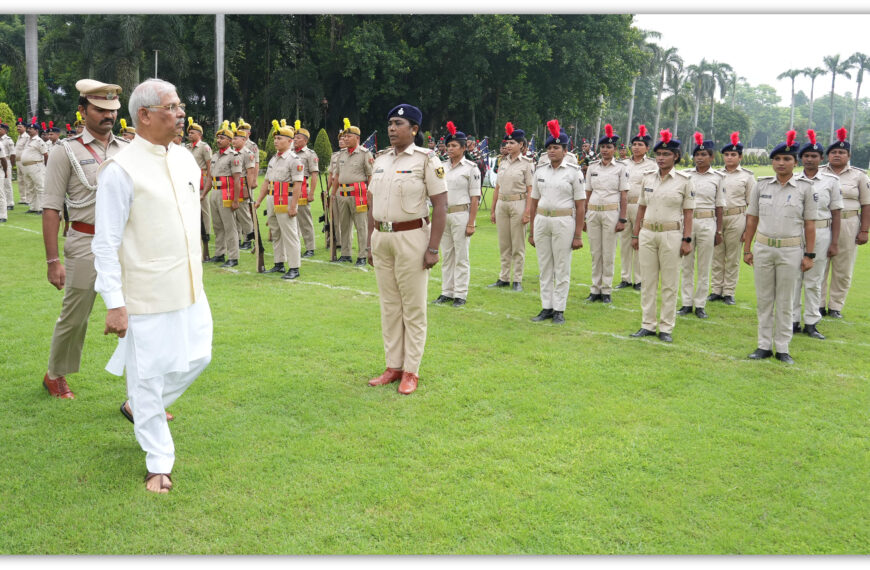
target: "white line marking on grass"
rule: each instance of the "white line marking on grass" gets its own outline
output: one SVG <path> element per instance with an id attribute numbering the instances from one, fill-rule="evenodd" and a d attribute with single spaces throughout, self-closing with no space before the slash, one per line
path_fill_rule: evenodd
<path id="1" fill-rule="evenodd" d="M 8 227 L 13 228 L 28 232 L 33 233 L 40 235 L 42 235 L 42 233 L 31 229 L 14 225 L 8 224 L 9 223 L 5 224 L 4 223 L 5 227 Z"/>

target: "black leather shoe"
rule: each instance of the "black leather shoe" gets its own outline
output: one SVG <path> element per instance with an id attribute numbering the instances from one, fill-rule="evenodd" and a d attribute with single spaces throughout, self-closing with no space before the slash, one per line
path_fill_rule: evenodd
<path id="1" fill-rule="evenodd" d="M 667 342 L 669 343 L 673 342 L 672 335 L 669 333 L 664 332 L 660 332 L 658 336 L 663 342 Z"/>
<path id="2" fill-rule="evenodd" d="M 552 319 L 554 315 L 554 311 L 551 309 L 542 309 L 539 314 L 530 320 L 534 322 L 539 322 L 548 319 Z"/>
<path id="3" fill-rule="evenodd" d="M 592 302 L 601 301 L 602 299 L 602 294 L 598 294 L 590 293 L 590 295 L 584 300 L 588 302 Z"/>
<path id="4" fill-rule="evenodd" d="M 803 332 L 809 336 L 809 337 L 821 340 L 824 340 L 826 337 L 820 333 L 817 329 L 815 325 L 805 325 Z"/>
<path id="5" fill-rule="evenodd" d="M 787 364 L 794 364 L 794 359 L 787 353 L 777 353 L 775 356 L 776 359 Z"/>
<path id="6" fill-rule="evenodd" d="M 353 258 L 352 260 L 351 256 L 341 256 L 339 259 L 340 262 L 353 263 Z"/>
<path id="7" fill-rule="evenodd" d="M 252 248 L 252 243 L 253 242 L 245 240 L 247 241 L 242 242 L 239 247 L 242 250 L 251 250 Z"/>
<path id="8" fill-rule="evenodd" d="M 564 324 L 565 322 L 563 311 L 553 311 L 552 320 L 553 318 L 553 324 Z"/>
<path id="9" fill-rule="evenodd" d="M 267 270 L 263 273 L 283 273 L 285 272 L 284 263 L 282 262 L 278 262 L 273 265 L 273 267 L 268 270 Z"/>
<path id="10" fill-rule="evenodd" d="M 513 282 L 511 286 L 512 290 L 516 292 L 522 292 L 523 290 L 522 284 L 519 282 Z"/>
<path id="11" fill-rule="evenodd" d="M 641 328 L 641 329 L 637 331 L 637 332 L 630 335 L 630 337 L 636 338 L 640 338 L 650 336 L 654 336 L 657 334 L 653 331 L 647 330 L 648 329 Z"/>
<path id="12" fill-rule="evenodd" d="M 444 295 L 439 295 L 433 302 L 433 304 L 438 304 L 451 303 L 455 300 L 454 299 Z"/>
<path id="13" fill-rule="evenodd" d="M 466 304 L 466 299 L 456 297 L 458 298 L 453 298 L 453 302 L 452 306 L 455 307 L 460 307 Z"/>
<path id="14" fill-rule="evenodd" d="M 366 258 L 362 257 L 358 257 L 356 261 L 355 266 L 358 267 L 365 267 L 367 263 L 367 262 Z"/>
<path id="15" fill-rule="evenodd" d="M 638 283 L 634 283 L 633 286 L 634 290 L 640 291 L 641 289 L 641 284 L 639 281 Z"/>
<path id="16" fill-rule="evenodd" d="M 616 289 L 621 289 L 632 286 L 632 284 L 627 281 L 623 280 L 618 284 L 618 285 L 613 288 Z"/>
<path id="17" fill-rule="evenodd" d="M 819 311 L 821 316 L 825 316 L 827 315 L 827 311 L 825 307 L 820 307 Z"/>
<path id="18" fill-rule="evenodd" d="M 601 294 L 600 296 L 600 300 L 601 302 L 606 304 L 608 303 L 612 303 L 611 296 L 612 295 L 606 294 Z"/>
<path id="19" fill-rule="evenodd" d="M 800 322 L 793 322 L 793 333 L 797 333 L 801 332 L 801 329 Z"/>
<path id="20" fill-rule="evenodd" d="M 7 221 L 7 219 L 5 218 L 0 218 L 0 223 L 6 223 Z"/>
<path id="21" fill-rule="evenodd" d="M 774 355 L 772 351 L 759 348 L 757 348 L 754 352 L 748 355 L 748 359 L 764 359 L 769 358 Z"/>
<path id="22" fill-rule="evenodd" d="M 829 309 L 827 312 L 827 316 L 833 318 L 842 319 L 843 317 L 840 311 L 838 310 Z"/>
<path id="23" fill-rule="evenodd" d="M 295 279 L 299 277 L 299 272 L 298 268 L 290 268 L 282 277 L 282 279 L 290 280 Z"/>
<path id="24" fill-rule="evenodd" d="M 222 253 L 221 255 L 215 256 L 210 259 L 210 262 L 215 263 L 223 263 L 226 261 L 225 257 Z"/>
<path id="25" fill-rule="evenodd" d="M 707 301 L 718 301 L 723 299 L 723 296 L 720 294 L 710 294 L 707 299 Z"/>
<path id="26" fill-rule="evenodd" d="M 309 258 L 314 256 L 314 250 L 307 250 L 300 256 L 304 258 Z"/>
<path id="27" fill-rule="evenodd" d="M 706 319 L 709 317 L 708 316 L 704 308 L 700 307 L 699 307 L 695 309 L 695 313 L 698 318 L 702 319 Z"/>
<path id="28" fill-rule="evenodd" d="M 227 268 L 238 266 L 238 260 L 236 260 L 230 259 L 221 265 L 222 266 L 220 267 Z"/>
<path id="29" fill-rule="evenodd" d="M 686 315 L 692 312 L 693 308 L 694 307 L 688 306 L 681 306 L 679 310 L 678 310 L 676 314 L 679 315 Z"/>
<path id="30" fill-rule="evenodd" d="M 736 305 L 736 302 L 733 296 L 724 296 L 723 295 L 722 300 L 726 305 Z"/>
<path id="31" fill-rule="evenodd" d="M 498 279 L 496 282 L 491 284 L 486 287 L 490 288 L 501 287 L 506 287 L 510 286 L 510 282 L 504 281 Z"/>

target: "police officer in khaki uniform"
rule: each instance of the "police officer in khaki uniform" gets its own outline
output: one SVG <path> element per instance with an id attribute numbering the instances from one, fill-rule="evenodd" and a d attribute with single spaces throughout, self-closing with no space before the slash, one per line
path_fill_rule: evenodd
<path id="1" fill-rule="evenodd" d="M 694 167 L 686 171 L 692 180 L 695 193 L 695 203 L 692 238 L 693 252 L 682 258 L 682 280 L 681 295 L 682 305 L 676 314 L 685 315 L 694 311 L 697 317 L 703 319 L 708 318 L 705 308 L 709 290 L 709 281 L 714 245 L 721 243 L 722 237 L 723 210 L 725 203 L 723 186 L 724 176 L 711 168 L 715 150 L 713 140 L 704 140 L 702 133 L 696 132 L 693 154 Z M 697 257 L 697 279 L 693 282 Z"/>
<path id="2" fill-rule="evenodd" d="M 338 138 L 337 138 L 339 150 L 332 153 L 327 174 L 327 195 L 326 193 L 327 207 L 330 213 L 329 218 L 330 232 L 326 231 L 326 236 L 325 247 L 331 250 L 330 231 L 335 236 L 336 246 L 336 251 L 340 252 L 341 246 L 341 240 L 340 225 L 338 222 L 338 211 L 336 201 L 329 192 L 333 186 L 337 181 L 336 173 L 337 167 L 337 161 L 342 149 L 346 148 L 346 142 L 343 129 L 338 132 Z"/>
<path id="3" fill-rule="evenodd" d="M 319 180 L 319 160 L 317 154 L 307 146 L 310 136 L 309 131 L 301 127 L 301 122 L 297 119 L 294 124 L 295 135 L 293 141 L 293 151 L 302 163 L 304 168 L 304 176 L 300 192 L 297 219 L 305 250 L 301 257 L 313 257 L 315 248 L 315 240 L 314 225 L 310 207 L 310 203 L 314 198 Z"/>
<path id="4" fill-rule="evenodd" d="M 639 229 L 633 226 L 637 216 L 638 202 L 642 189 L 642 180 L 644 172 L 656 168 L 656 162 L 647 155 L 652 139 L 645 126 L 640 124 L 638 134 L 631 139 L 631 156 L 622 161 L 628 172 L 629 189 L 626 197 L 627 201 L 626 220 L 625 226 L 620 235 L 621 282 L 613 289 L 632 287 L 636 290 L 641 290 L 639 259 L 638 253 L 631 246 L 631 236 L 638 233 Z"/>
<path id="5" fill-rule="evenodd" d="M 638 250 L 641 275 L 642 328 L 630 336 L 637 338 L 654 335 L 658 323 L 659 337 L 663 342 L 672 342 L 672 333 L 675 323 L 677 286 L 679 281 L 680 257 L 691 254 L 693 215 L 695 205 L 693 183 L 688 175 L 674 169 L 681 156 L 680 140 L 673 139 L 669 130 L 663 130 L 660 141 L 653 148 L 656 157 L 657 169 L 647 172 L 643 178 L 643 190 L 639 200 L 636 227 L 640 228 L 639 234 L 633 235 L 633 247 Z M 656 299 L 659 280 L 661 280 L 661 311 L 657 322 L 656 315 Z"/>
<path id="6" fill-rule="evenodd" d="M 255 141 L 250 138 L 252 131 L 251 125 L 245 121 L 242 117 L 240 117 L 237 126 L 238 130 L 244 131 L 246 140 L 245 145 L 254 158 L 255 167 L 258 171 L 260 162 L 259 149 Z"/>
<path id="7" fill-rule="evenodd" d="M 542 311 L 530 320 L 536 323 L 551 318 L 554 324 L 563 324 L 570 284 L 571 263 L 572 251 L 582 247 L 582 227 L 584 216 L 585 193 L 579 164 L 568 162 L 567 157 L 568 135 L 560 129 L 557 119 L 547 122 L 549 137 L 544 141 L 548 159 L 547 164 L 535 170 L 532 193 L 530 233 L 529 242 L 536 249 L 540 270 L 540 292 Z"/>
<path id="8" fill-rule="evenodd" d="M 842 318 L 842 311 L 851 283 L 857 252 L 857 246 L 867 244 L 870 225 L 870 187 L 866 171 L 850 165 L 851 148 L 845 127 L 837 131 L 838 140 L 830 145 L 827 150 L 828 164 L 821 168 L 821 172 L 832 174 L 839 178 L 843 204 L 841 229 L 838 242 L 838 252 L 836 256 L 828 258 L 821 289 L 821 314 L 835 318 Z M 830 274 L 830 296 L 828 299 L 828 284 Z"/>
<path id="9" fill-rule="evenodd" d="M 759 178 L 748 205 L 744 245 L 744 262 L 754 267 L 758 321 L 758 348 L 747 357 L 756 360 L 772 357 L 774 347 L 777 359 L 788 364 L 795 362 L 789 354 L 789 343 L 792 337 L 792 315 L 796 283 L 800 280 L 800 273 L 812 269 L 814 262 L 815 231 L 817 214 L 817 200 L 811 182 L 793 173 L 799 146 L 795 141 L 796 133 L 793 129 L 786 134 L 786 141 L 777 145 L 769 154 L 776 175 Z M 756 247 L 749 251 L 754 236 Z"/>
<path id="10" fill-rule="evenodd" d="M 5 145 L 4 146 L 0 140 L 0 223 L 5 223 L 7 220 L 7 211 L 12 208 L 7 208 L 7 195 L 5 191 L 5 182 L 11 158 L 7 156 Z M 0 129 L 4 125 L 0 122 Z"/>
<path id="11" fill-rule="evenodd" d="M 382 329 L 386 359 L 386 371 L 368 382 L 372 386 L 384 385 L 401 379 L 397 392 L 410 395 L 418 386 L 420 362 L 424 351 L 427 329 L 427 309 L 426 304 L 429 269 L 438 262 L 438 247 L 446 221 L 447 188 L 444 170 L 434 151 L 422 148 L 423 141 L 420 126 L 423 114 L 416 107 L 401 103 L 388 113 L 388 131 L 391 147 L 377 157 L 368 193 L 369 213 L 368 237 L 370 243 L 368 262 L 374 266 L 379 291 Z M 432 218 L 430 227 L 427 197 L 432 202 Z"/>
<path id="12" fill-rule="evenodd" d="M 607 123 L 604 136 L 598 142 L 601 159 L 590 163 L 586 173 L 586 195 L 587 199 L 586 230 L 589 238 L 592 262 L 591 291 L 586 301 L 610 303 L 617 242 L 619 234 L 625 227 L 627 207 L 627 193 L 629 189 L 629 171 L 623 163 L 614 160 L 616 145 L 620 137 L 615 134 L 611 125 Z"/>
<path id="13" fill-rule="evenodd" d="M 824 260 L 834 257 L 838 254 L 838 242 L 843 204 L 839 180 L 836 176 L 819 171 L 819 167 L 824 153 L 824 148 L 816 139 L 816 132 L 810 128 L 807 132 L 809 140 L 799 151 L 798 156 L 804 167 L 802 176 L 812 184 L 814 194 L 817 199 L 817 215 L 815 219 L 816 232 L 814 250 L 819 261 L 813 267 L 802 274 L 795 287 L 795 295 L 793 311 L 793 333 L 801 332 L 800 324 L 801 316 L 801 288 L 804 292 L 804 327 L 803 332 L 812 338 L 824 340 L 825 336 L 816 328 L 821 318 L 820 310 L 822 280 L 826 264 Z"/>
<path id="14" fill-rule="evenodd" d="M 126 119 L 122 118 L 119 121 L 120 124 L 119 135 L 126 140 L 131 141 L 135 138 L 136 134 L 135 128 L 127 125 Z"/>
<path id="15" fill-rule="evenodd" d="M 357 266 L 364 267 L 366 263 L 367 249 L 366 243 L 368 210 L 366 189 L 372 175 L 372 166 L 374 159 L 369 150 L 360 145 L 360 131 L 358 127 L 350 125 L 349 119 L 344 118 L 344 131 L 347 147 L 340 152 L 336 162 L 336 175 L 332 190 L 332 196 L 336 201 L 342 239 L 342 255 L 337 261 L 344 262 L 351 262 L 352 241 L 351 224 L 356 228 L 358 244 Z"/>
<path id="16" fill-rule="evenodd" d="M 253 221 L 249 205 L 251 198 L 251 191 L 257 188 L 257 163 L 250 148 L 246 144 L 248 140 L 248 132 L 231 124 L 234 132 L 233 143 L 233 148 L 239 155 L 242 165 L 243 172 L 241 177 L 242 189 L 242 200 L 239 208 L 234 211 L 234 215 L 239 232 L 240 249 L 251 250 L 254 236 Z"/>
<path id="17" fill-rule="evenodd" d="M 201 172 L 200 186 L 201 226 L 201 238 L 206 245 L 210 239 L 209 228 L 211 224 L 210 219 L 209 206 L 205 198 L 207 191 L 211 184 L 210 166 L 212 151 L 209 145 L 202 139 L 203 133 L 202 127 L 194 121 L 193 117 L 189 116 L 187 131 L 189 141 L 185 146 L 193 155 Z M 204 247 L 203 252 L 203 261 L 207 263 L 211 259 L 206 256 Z"/>
<path id="18" fill-rule="evenodd" d="M 12 168 L 14 161 L 15 145 L 12 139 L 8 134 L 10 128 L 7 124 L 0 122 L 0 146 L 2 146 L 6 158 L 5 175 L 2 180 L 2 185 L 0 185 L 0 192 L 5 193 L 6 210 L 14 210 L 14 196 L 12 184 Z"/>
<path id="19" fill-rule="evenodd" d="M 55 126 L 52 121 L 49 121 L 48 137 L 49 151 L 55 147 L 58 144 L 61 131 L 59 127 Z"/>
<path id="20" fill-rule="evenodd" d="M 756 184 L 754 173 L 740 165 L 744 148 L 739 139 L 739 132 L 733 132 L 730 137 L 730 143 L 721 149 L 725 166 L 718 170 L 724 177 L 725 207 L 723 211 L 722 241 L 714 247 L 712 266 L 711 293 L 708 297 L 707 301 L 722 301 L 727 305 L 736 305 L 734 297 L 738 281 L 746 218 L 745 214 L 751 192 Z"/>
<path id="21" fill-rule="evenodd" d="M 48 145 L 39 136 L 40 129 L 35 116 L 27 128 L 30 138 L 22 151 L 19 169 L 20 170 L 19 185 L 28 188 L 27 193 L 30 198 L 29 203 L 30 207 L 26 213 L 31 214 L 41 214 L 42 210 L 41 202 L 44 189 L 45 167 L 48 157 Z"/>
<path id="22" fill-rule="evenodd" d="M 233 213 L 239 206 L 241 199 L 241 178 L 244 174 L 241 159 L 238 153 L 230 146 L 234 134 L 229 125 L 229 121 L 225 120 L 216 134 L 217 150 L 213 152 L 210 164 L 212 183 L 209 204 L 215 236 L 215 256 L 210 260 L 215 263 L 223 263 L 222 267 L 234 267 L 238 265 L 239 247 L 237 226 Z"/>
<path id="23" fill-rule="evenodd" d="M 18 165 L 17 173 L 19 190 L 19 204 L 30 204 L 29 188 L 24 183 L 22 179 L 21 168 L 21 156 L 26 146 L 30 139 L 30 135 L 27 132 L 27 126 L 22 117 L 19 117 L 16 124 L 16 129 L 19 135 L 14 147 L 14 151 L 12 157 L 12 166 Z"/>
<path id="24" fill-rule="evenodd" d="M 79 112 L 83 114 L 86 126 L 81 134 L 63 140 L 51 152 L 47 165 L 42 219 L 48 281 L 64 293 L 61 311 L 54 328 L 48 362 L 48 368 L 42 383 L 53 397 L 72 399 L 74 395 L 68 386 L 66 376 L 79 371 L 84 340 L 96 293 L 94 288 L 96 274 L 91 246 L 94 233 L 97 170 L 102 162 L 124 149 L 128 142 L 112 135 L 112 129 L 120 104 L 118 96 L 122 87 L 89 79 L 82 79 L 75 84 L 79 94 Z M 62 212 L 67 205 L 71 220 L 71 229 L 64 245 L 64 261 L 60 259 L 58 248 L 58 233 Z"/>
<path id="25" fill-rule="evenodd" d="M 506 135 L 503 140 L 508 154 L 499 161 L 498 179 L 493 194 L 490 218 L 492 223 L 496 224 L 498 233 L 501 266 L 498 280 L 487 287 L 510 287 L 515 291 L 522 291 L 522 282 L 525 253 L 525 225 L 530 221 L 531 191 L 533 182 L 534 162 L 522 154 L 525 132 L 515 128 L 509 121 L 505 126 Z"/>
<path id="26" fill-rule="evenodd" d="M 475 163 L 465 158 L 464 153 L 467 143 L 467 135 L 458 130 L 452 121 L 448 121 L 446 126 L 449 132 L 446 145 L 448 159 L 442 163 L 448 188 L 446 226 L 441 239 L 443 254 L 441 295 L 435 299 L 434 304 L 451 303 L 455 308 L 466 304 L 470 278 L 469 249 L 470 238 L 475 232 L 477 214 L 481 192 L 480 172 Z"/>
<path id="27" fill-rule="evenodd" d="M 265 273 L 285 272 L 285 260 L 289 266 L 282 279 L 294 279 L 299 276 L 300 258 L 300 244 L 298 226 L 298 202 L 304 177 L 304 166 L 290 147 L 295 133 L 291 127 L 273 120 L 276 155 L 270 159 L 264 181 L 264 185 L 254 206 L 258 209 L 268 193 L 267 206 L 267 222 L 270 230 L 275 265 Z"/>

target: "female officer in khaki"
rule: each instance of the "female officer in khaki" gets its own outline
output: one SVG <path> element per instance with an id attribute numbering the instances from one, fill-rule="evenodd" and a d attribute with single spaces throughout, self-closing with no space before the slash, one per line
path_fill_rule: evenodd
<path id="1" fill-rule="evenodd" d="M 538 322 L 551 318 L 554 324 L 561 324 L 565 322 L 563 314 L 565 309 L 569 290 L 572 251 L 582 247 L 582 227 L 585 211 L 584 205 L 586 198 L 579 165 L 570 163 L 566 158 L 568 135 L 559 129 L 558 121 L 552 120 L 546 124 L 551 135 L 544 141 L 549 161 L 536 170 L 533 183 L 531 211 L 532 215 L 529 243 L 536 248 L 540 270 L 540 291 L 542 310 L 532 321 Z"/>
<path id="2" fill-rule="evenodd" d="M 382 330 L 386 359 L 386 370 L 380 376 L 370 380 L 368 385 L 377 386 L 400 380 L 399 393 L 410 394 L 417 388 L 419 367 L 425 345 L 427 320 L 426 305 L 428 270 L 438 262 L 438 246 L 445 226 L 447 195 L 444 170 L 434 151 L 419 147 L 423 144 L 420 128 L 422 113 L 417 107 L 401 103 L 388 113 L 388 134 L 392 147 L 379 155 L 374 164 L 371 182 L 368 188 L 368 263 L 374 267 L 380 297 Z M 430 227 L 427 196 L 433 205 L 432 222 Z"/>
<path id="3" fill-rule="evenodd" d="M 446 227 L 441 242 L 444 257 L 442 267 L 442 287 L 441 294 L 433 303 L 440 304 L 451 302 L 454 307 L 460 307 L 466 303 L 470 276 L 469 253 L 469 239 L 475 230 L 475 223 L 481 192 L 480 172 L 476 164 L 464 157 L 467 138 L 464 132 L 458 131 L 452 120 L 446 124 L 449 134 L 446 140 L 448 158 L 443 164 L 448 191 L 448 197 Z"/>
<path id="4" fill-rule="evenodd" d="M 497 225 L 501 263 L 499 279 L 488 287 L 503 287 L 512 286 L 513 291 L 522 291 L 522 281 L 525 251 L 525 225 L 530 219 L 530 213 L 533 161 L 522 155 L 523 144 L 525 140 L 524 131 L 515 128 L 509 121 L 505 126 L 506 135 L 504 141 L 508 155 L 502 158 L 499 164 L 498 180 L 493 195 L 491 214 L 491 222 Z M 510 270 L 513 262 L 513 278 Z"/>

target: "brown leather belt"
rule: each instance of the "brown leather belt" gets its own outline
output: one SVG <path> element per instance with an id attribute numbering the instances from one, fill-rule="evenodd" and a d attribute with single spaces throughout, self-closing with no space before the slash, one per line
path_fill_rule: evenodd
<path id="1" fill-rule="evenodd" d="M 841 214 L 841 219 L 846 219 L 857 216 L 859 212 L 859 210 L 843 210 Z"/>
<path id="2" fill-rule="evenodd" d="M 499 196 L 499 200 L 508 201 L 516 201 L 525 199 L 528 193 L 519 193 L 517 194 L 508 194 L 504 195 L 500 194 Z"/>
<path id="3" fill-rule="evenodd" d="M 459 205 L 450 206 L 446 209 L 448 214 L 461 212 L 469 210 L 469 204 L 463 204 Z"/>
<path id="4" fill-rule="evenodd" d="M 425 219 L 426 224 L 430 221 L 428 215 L 427 217 L 403 222 L 387 222 L 375 221 L 375 229 L 381 232 L 398 232 L 416 229 L 423 227 Z"/>
<path id="5" fill-rule="evenodd" d="M 823 220 L 816 220 L 815 223 L 815 227 L 818 228 L 827 228 L 831 226 L 832 224 L 832 220 L 830 219 L 827 219 Z"/>
<path id="6" fill-rule="evenodd" d="M 746 207 L 735 207 L 733 208 L 726 209 L 723 211 L 723 215 L 726 216 L 740 214 L 744 213 L 746 209 Z"/>
<path id="7" fill-rule="evenodd" d="M 71 228 L 76 231 L 82 233 L 93 235 L 95 234 L 95 228 L 94 224 L 90 224 L 78 221 L 71 221 Z"/>
<path id="8" fill-rule="evenodd" d="M 695 210 L 692 216 L 696 219 L 700 219 L 713 218 L 715 214 L 714 210 Z"/>

